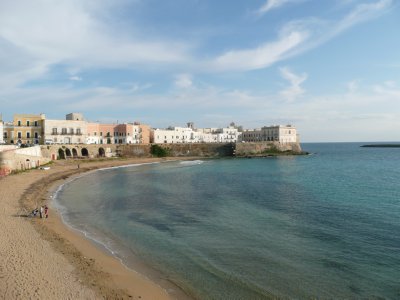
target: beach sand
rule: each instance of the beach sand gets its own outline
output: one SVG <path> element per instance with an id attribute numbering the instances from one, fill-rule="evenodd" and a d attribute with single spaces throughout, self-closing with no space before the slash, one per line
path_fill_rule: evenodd
<path id="1" fill-rule="evenodd" d="M 141 274 L 126 268 L 116 258 L 101 250 L 80 234 L 74 231 L 63 224 L 60 217 L 52 208 L 49 201 L 49 194 L 69 178 L 80 173 L 104 167 L 159 161 L 164 159 L 147 159 L 108 160 L 91 162 L 85 161 L 58 161 L 51 165 L 49 170 L 32 170 L 0 179 L 0 225 L 1 229 L 0 242 L 0 299 L 156 299 L 191 299 L 170 283 L 169 295 L 159 284 L 163 279 L 156 283 Z M 32 218 L 24 217 L 34 208 L 45 204 L 50 205 L 49 219 Z M 168 282 L 164 282 L 163 286 L 168 286 Z"/>

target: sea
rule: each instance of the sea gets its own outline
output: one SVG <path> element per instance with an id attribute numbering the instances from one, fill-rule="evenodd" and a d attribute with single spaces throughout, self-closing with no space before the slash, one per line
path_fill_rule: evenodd
<path id="1" fill-rule="evenodd" d="M 61 213 L 65 223 L 84 234 L 117 258 L 128 267 L 135 269 L 138 260 L 149 269 L 148 277 L 156 276 L 171 284 L 167 290 L 173 295 L 177 289 L 196 299 L 400 299 L 400 148 L 362 148 L 360 143 L 304 143 L 302 148 L 311 155 L 256 158 L 231 158 L 153 163 L 98 170 L 84 175 L 61 186 L 54 196 L 54 202 Z"/>

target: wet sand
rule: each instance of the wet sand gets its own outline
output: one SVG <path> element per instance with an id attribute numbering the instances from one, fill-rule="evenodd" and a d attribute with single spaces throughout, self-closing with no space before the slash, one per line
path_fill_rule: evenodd
<path id="1" fill-rule="evenodd" d="M 99 248 L 80 234 L 64 225 L 59 215 L 53 210 L 49 201 L 49 195 L 57 187 L 73 176 L 99 168 L 149 162 L 164 161 L 165 159 L 142 158 L 142 159 L 109 160 L 89 162 L 85 161 L 59 161 L 51 165 L 49 170 L 32 170 L 0 179 L 0 225 L 2 234 L 0 236 L 0 299 L 26 299 L 100 299 L 191 299 L 170 283 L 169 295 L 159 284 L 163 279 L 158 282 L 151 281 L 143 275 L 128 269 L 115 258 Z M 48 219 L 24 217 L 33 209 L 45 204 L 50 207 Z M 163 286 L 168 286 L 168 282 L 164 282 Z"/>

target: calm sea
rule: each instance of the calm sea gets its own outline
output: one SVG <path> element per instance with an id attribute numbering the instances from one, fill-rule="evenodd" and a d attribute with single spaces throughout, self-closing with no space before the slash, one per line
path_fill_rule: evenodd
<path id="1" fill-rule="evenodd" d="M 57 193 L 56 202 L 61 208 L 65 221 L 102 244 L 129 266 L 133 266 L 136 257 L 194 297 L 200 299 L 267 299 L 271 297 L 302 299 L 348 299 L 373 298 L 400 299 L 400 148 L 361 148 L 355 143 L 328 143 L 324 144 L 304 144 L 303 149 L 314 154 L 307 156 L 249 159 L 226 159 L 150 164 L 96 171 L 68 183 Z"/>

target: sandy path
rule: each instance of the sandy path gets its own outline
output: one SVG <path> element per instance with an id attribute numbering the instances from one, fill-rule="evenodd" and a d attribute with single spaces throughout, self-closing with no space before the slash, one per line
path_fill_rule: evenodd
<path id="1" fill-rule="evenodd" d="M 58 162 L 48 170 L 34 170 L 0 179 L 0 299 L 155 299 L 166 300 L 172 298 L 159 285 L 152 282 L 138 273 L 128 270 L 114 258 L 101 251 L 88 241 L 63 225 L 59 217 L 51 210 L 49 219 L 19 217 L 27 212 L 21 208 L 21 203 L 30 210 L 47 202 L 49 191 L 61 183 L 70 176 L 97 168 L 143 162 L 156 161 L 153 159 L 133 159 L 129 160 L 93 162 L 89 163 L 79 162 L 81 168 L 77 169 L 77 162 Z M 174 294 L 173 298 L 180 299 L 189 299 L 179 288 Z"/>

